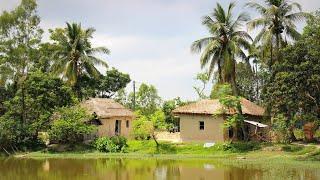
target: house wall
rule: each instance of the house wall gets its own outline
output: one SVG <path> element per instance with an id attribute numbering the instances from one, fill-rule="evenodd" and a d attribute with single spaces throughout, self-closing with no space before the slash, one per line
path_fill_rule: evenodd
<path id="1" fill-rule="evenodd" d="M 98 128 L 97 136 L 99 137 L 103 137 L 107 136 L 110 137 L 116 135 L 115 132 L 115 126 L 116 120 L 121 120 L 121 130 L 120 135 L 122 136 L 129 137 L 131 132 L 132 128 L 133 117 L 112 117 L 110 118 L 104 119 L 100 119 L 102 125 L 99 125 Z M 128 120 L 129 122 L 129 126 L 127 129 L 126 125 L 126 121 Z"/>
<path id="2" fill-rule="evenodd" d="M 224 138 L 223 125 L 224 120 L 223 116 L 215 116 L 215 117 L 211 115 L 195 115 L 181 114 L 180 117 L 180 132 L 181 140 L 184 141 L 201 141 L 216 142 L 220 142 L 224 141 Z M 200 130 L 199 125 L 199 121 L 204 121 L 204 130 Z"/>

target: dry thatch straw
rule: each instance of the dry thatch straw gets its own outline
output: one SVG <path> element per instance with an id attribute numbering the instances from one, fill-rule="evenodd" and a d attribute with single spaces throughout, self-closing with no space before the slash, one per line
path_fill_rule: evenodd
<path id="1" fill-rule="evenodd" d="M 91 98 L 83 102 L 79 105 L 84 108 L 90 113 L 94 113 L 95 112 L 97 114 L 98 118 L 102 118 L 119 117 L 133 117 L 134 115 L 132 111 L 126 108 L 122 105 L 115 101 L 111 99 L 101 98 Z"/>
<path id="2" fill-rule="evenodd" d="M 233 112 L 222 111 L 224 110 L 223 106 L 219 101 L 218 99 L 211 100 L 207 99 L 203 100 L 183 106 L 177 108 L 177 109 L 173 110 L 173 114 L 196 114 L 207 115 L 228 114 L 233 114 Z M 244 98 L 241 98 L 242 113 L 244 114 L 256 116 L 263 116 L 265 111 L 264 108 L 263 108 Z"/>

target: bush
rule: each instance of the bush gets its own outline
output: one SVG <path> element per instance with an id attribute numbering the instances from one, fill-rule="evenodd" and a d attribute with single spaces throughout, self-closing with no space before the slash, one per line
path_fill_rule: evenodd
<path id="1" fill-rule="evenodd" d="M 144 116 L 140 116 L 140 117 L 136 119 L 133 123 L 133 135 L 135 139 L 140 140 L 146 140 L 151 138 L 151 135 L 154 130 L 154 127 L 152 121 L 149 120 L 148 117 Z"/>
<path id="2" fill-rule="evenodd" d="M 99 138 L 95 141 L 94 145 L 97 150 L 101 152 L 123 152 L 126 147 L 128 146 L 127 144 L 127 140 L 125 137 L 121 136 L 114 136 L 110 138 L 106 137 L 103 137 Z"/>
<path id="3" fill-rule="evenodd" d="M 159 131 L 167 129 L 167 125 L 165 121 L 165 114 L 160 110 L 158 110 L 152 114 L 146 115 L 141 114 L 141 112 L 137 111 L 136 114 L 137 118 L 136 119 L 133 123 L 133 135 L 135 139 L 142 140 L 147 140 L 151 138 L 152 137 L 154 137 L 155 131 Z"/>
<path id="4" fill-rule="evenodd" d="M 304 131 L 301 129 L 295 129 L 294 132 L 294 134 L 298 141 L 299 140 L 303 140 L 304 138 Z"/>
<path id="5" fill-rule="evenodd" d="M 127 139 L 125 137 L 121 136 L 114 136 L 109 139 L 113 142 L 113 143 L 117 145 L 118 149 L 116 150 L 121 151 L 124 149 L 124 148 L 128 146 L 127 143 Z"/>
<path id="6" fill-rule="evenodd" d="M 230 143 L 232 142 L 228 142 L 223 144 L 223 149 L 224 151 L 237 152 L 246 152 L 256 150 L 260 148 L 259 144 L 254 142 L 238 142 Z"/>
<path id="7" fill-rule="evenodd" d="M 290 141 L 290 136 L 288 128 L 289 125 L 288 124 L 289 121 L 284 115 L 280 114 L 273 119 L 274 123 L 273 124 L 273 130 L 275 133 L 275 139 L 277 142 L 284 143 L 289 143 Z"/>
<path id="8" fill-rule="evenodd" d="M 92 118 L 84 109 L 76 106 L 77 107 L 63 108 L 62 108 L 54 115 L 57 116 L 53 121 L 51 128 L 48 132 L 50 140 L 50 142 L 56 142 L 62 144 L 75 144 L 83 141 L 83 137 L 92 133 L 95 129 L 94 125 L 89 125 L 85 123 Z"/>

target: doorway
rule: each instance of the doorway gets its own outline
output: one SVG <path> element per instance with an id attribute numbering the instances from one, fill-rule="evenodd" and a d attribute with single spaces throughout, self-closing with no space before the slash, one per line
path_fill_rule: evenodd
<path id="1" fill-rule="evenodd" d="M 115 135 L 120 135 L 121 133 L 121 120 L 116 120 L 115 123 Z"/>

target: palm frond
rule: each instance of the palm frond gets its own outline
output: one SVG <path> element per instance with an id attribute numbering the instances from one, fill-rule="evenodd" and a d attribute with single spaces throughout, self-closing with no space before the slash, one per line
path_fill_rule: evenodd
<path id="1" fill-rule="evenodd" d="M 248 29 L 251 30 L 261 27 L 263 27 L 267 26 L 269 22 L 264 18 L 257 18 L 259 19 L 255 19 L 248 22 L 247 25 Z"/>
<path id="2" fill-rule="evenodd" d="M 309 13 L 301 12 L 296 12 L 298 13 L 293 13 L 285 16 L 285 18 L 291 21 L 295 21 L 295 22 L 304 20 L 306 18 L 310 16 L 310 15 Z"/>
<path id="3" fill-rule="evenodd" d="M 207 65 L 210 60 L 210 59 L 215 52 L 219 51 L 219 42 L 215 41 L 212 41 L 204 50 L 202 53 L 202 54 L 200 58 L 200 62 L 201 68 L 203 68 Z"/>
<path id="4" fill-rule="evenodd" d="M 253 41 L 252 37 L 245 31 L 237 31 L 233 33 L 232 36 L 235 36 L 240 37 L 244 39 L 246 39 L 252 41 Z"/>
<path id="5" fill-rule="evenodd" d="M 211 37 L 207 37 L 205 38 L 204 38 L 197 40 L 196 41 L 192 43 L 191 48 L 191 52 L 196 53 L 200 53 L 204 47 L 208 45 L 210 41 L 211 41 L 215 38 Z"/>
<path id="6" fill-rule="evenodd" d="M 301 34 L 295 29 L 289 26 L 288 25 L 285 29 L 285 31 L 287 35 L 288 36 L 294 40 L 298 40 L 301 36 Z"/>
<path id="7" fill-rule="evenodd" d="M 95 67 L 92 63 L 86 62 L 82 65 L 84 65 L 84 68 L 88 75 L 90 75 L 96 78 L 98 78 L 101 74 Z"/>
<path id="8" fill-rule="evenodd" d="M 104 47 L 95 47 L 97 48 L 92 48 L 87 51 L 87 54 L 101 53 L 106 54 L 110 54 L 110 50 L 108 48 Z"/>
<path id="9" fill-rule="evenodd" d="M 88 62 L 91 62 L 95 65 L 99 65 L 103 66 L 107 68 L 108 66 L 108 65 L 105 61 L 94 56 L 90 56 L 90 55 L 86 58 L 88 58 Z"/>
<path id="10" fill-rule="evenodd" d="M 262 15 L 264 15 L 266 12 L 266 8 L 259 4 L 260 3 L 252 2 L 248 2 L 250 3 L 246 3 L 246 7 L 249 7 L 254 9 Z"/>
<path id="11" fill-rule="evenodd" d="M 66 66 L 63 73 L 63 77 L 67 79 L 70 84 L 73 85 L 76 83 L 77 79 L 77 69 L 75 63 L 71 61 L 69 61 Z"/>

